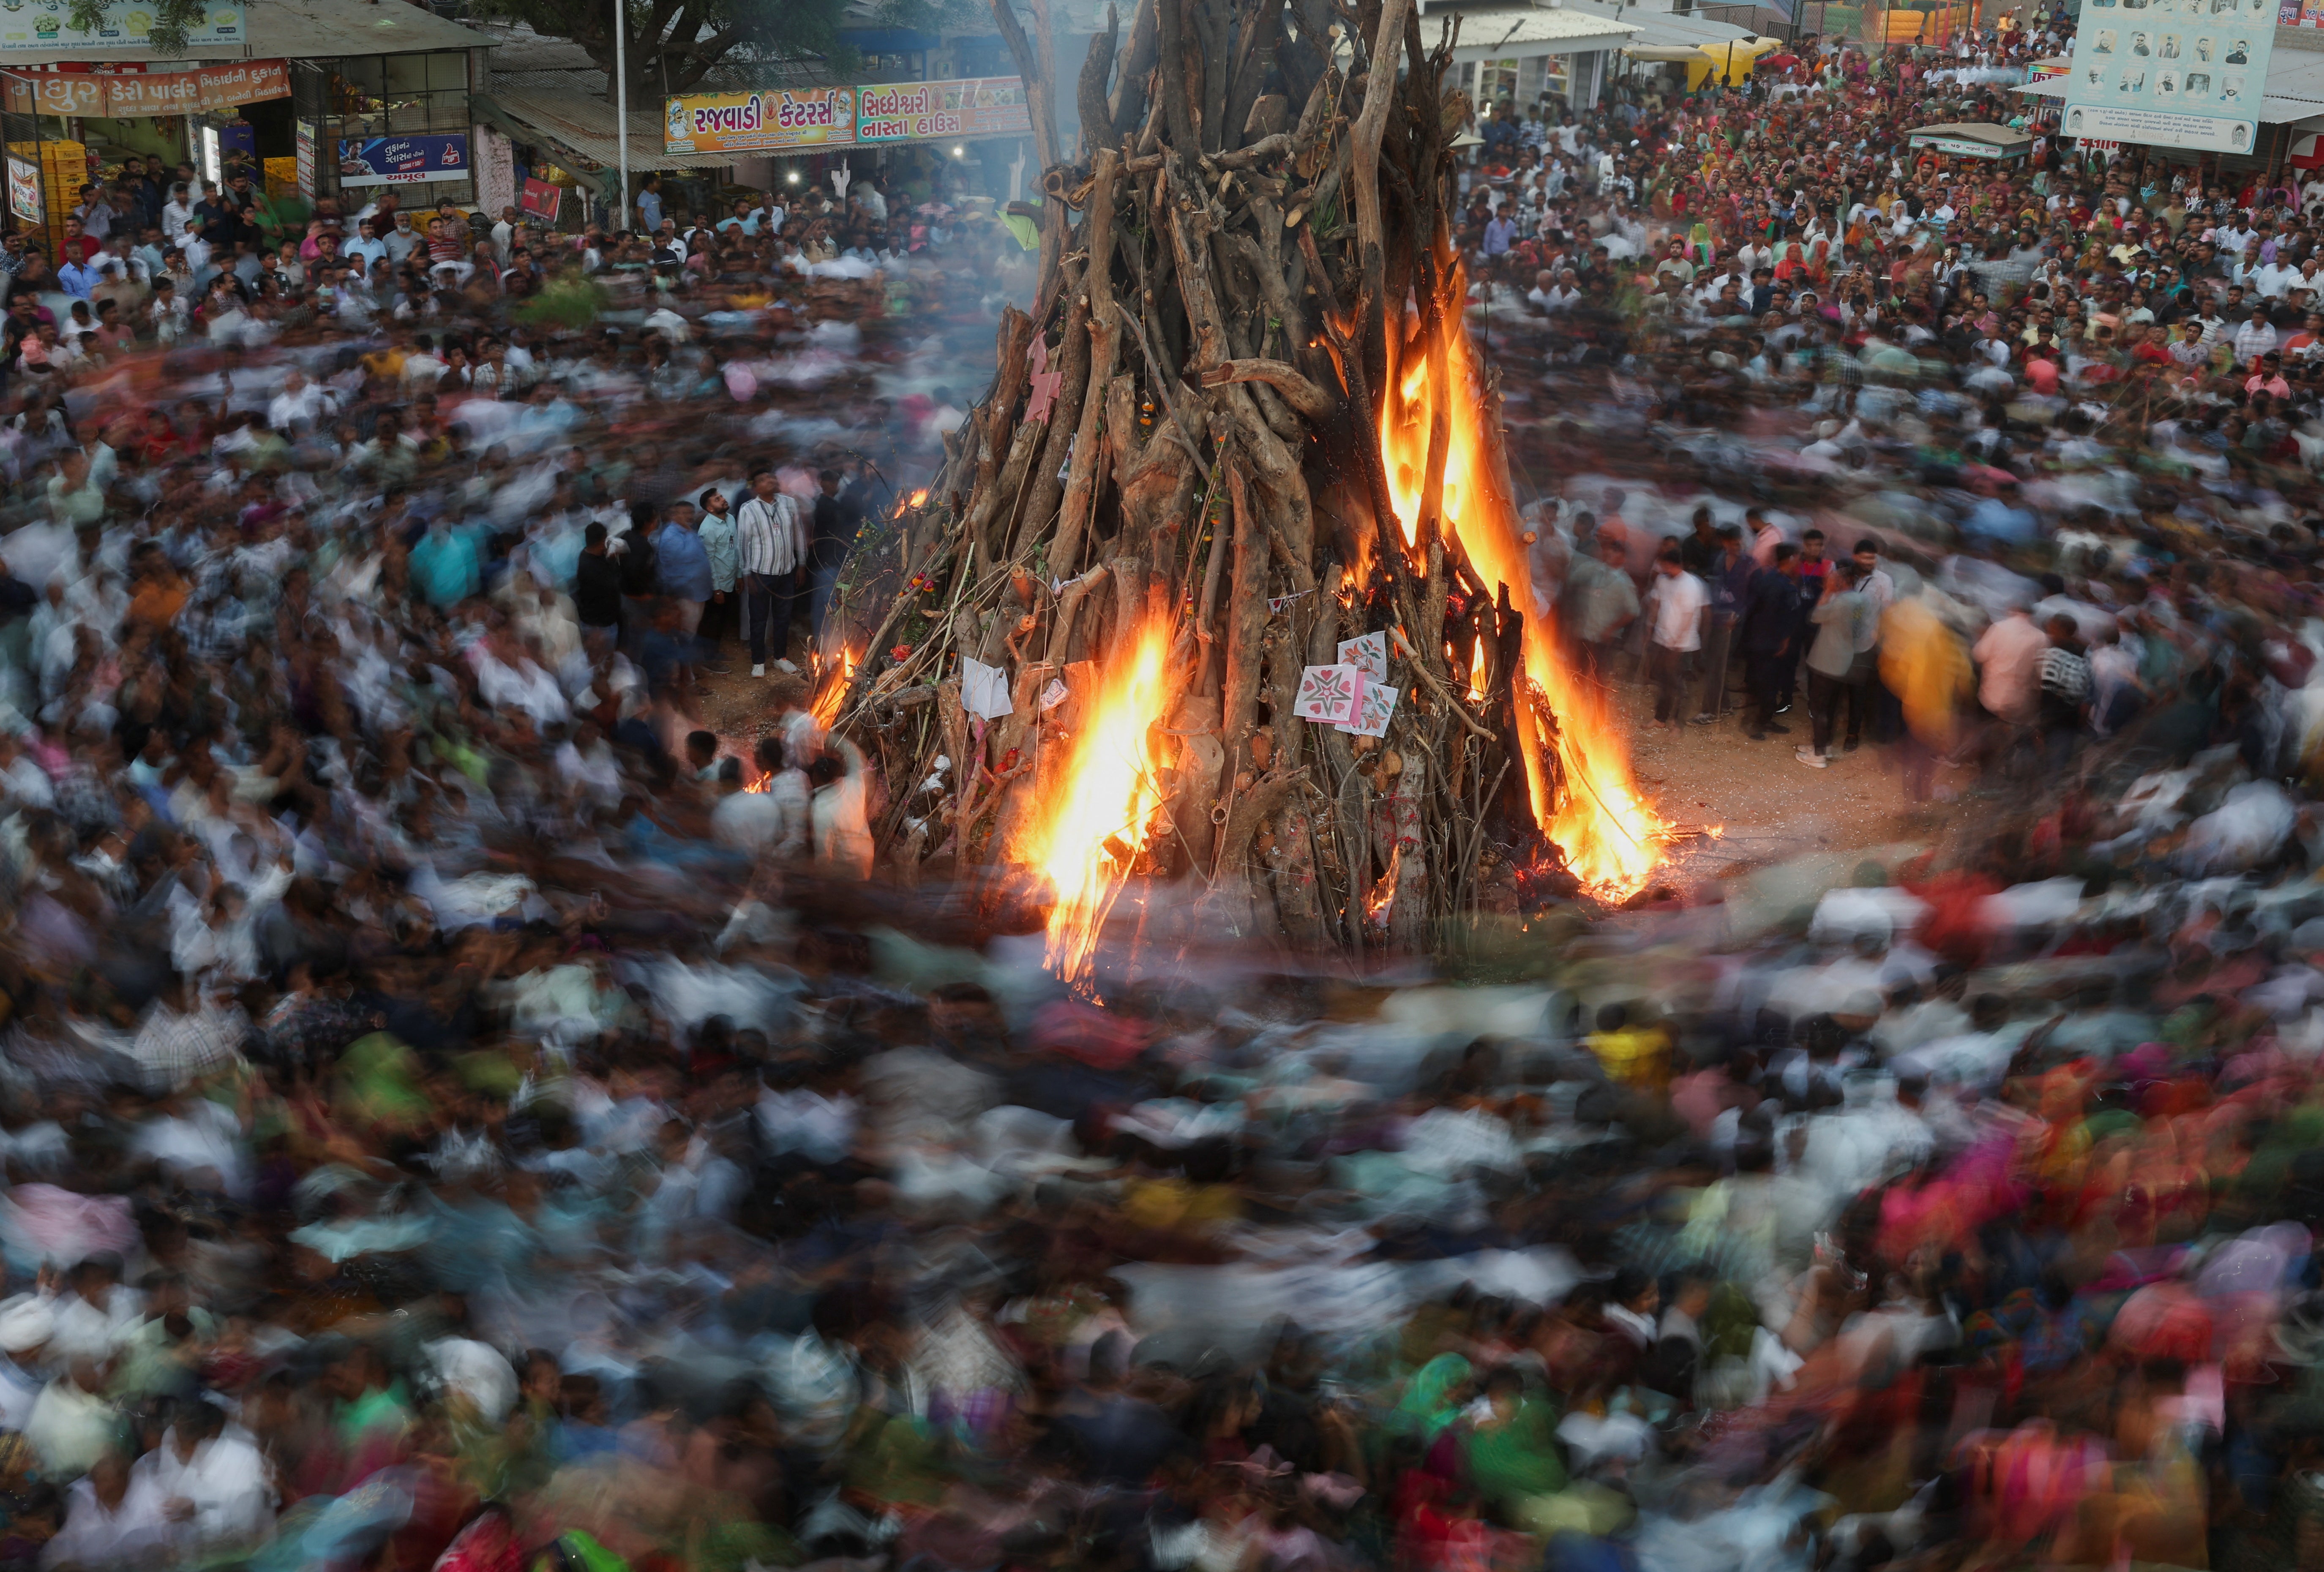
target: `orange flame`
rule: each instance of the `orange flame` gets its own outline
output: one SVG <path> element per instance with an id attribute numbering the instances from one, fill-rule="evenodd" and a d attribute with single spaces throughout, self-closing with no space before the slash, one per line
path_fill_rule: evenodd
<path id="1" fill-rule="evenodd" d="M 1068 982 L 1086 975 L 1102 925 L 1120 891 L 1126 869 L 1154 835 L 1162 795 L 1150 731 L 1162 718 L 1170 694 L 1165 673 L 1169 646 L 1167 621 L 1152 618 L 1137 634 L 1134 650 L 1109 661 L 1098 689 L 1088 696 L 1067 759 L 1056 777 L 1064 786 L 1019 847 L 1019 860 L 1046 874 L 1056 894 L 1047 922 L 1047 964 Z"/>
<path id="2" fill-rule="evenodd" d="M 1567 788 L 1557 799 L 1540 756 L 1541 733 L 1530 706 L 1520 701 L 1517 716 L 1529 795 L 1536 820 L 1588 890 L 1617 899 L 1642 888 L 1662 857 L 1657 844 L 1668 825 L 1643 798 L 1633 776 L 1627 740 L 1599 692 L 1567 667 L 1549 623 L 1527 614 L 1524 639 L 1526 676 L 1559 724 L 1554 741 Z M 1391 365 L 1380 425 L 1383 461 L 1407 547 L 1416 543 L 1432 423 L 1441 397 L 1445 401 L 1450 435 L 1442 490 L 1444 533 L 1464 547 L 1471 564 L 1487 585 L 1507 584 L 1515 603 L 1526 602 L 1529 583 L 1515 508 L 1494 486 L 1484 416 L 1483 391 L 1467 334 L 1454 327 L 1447 347 L 1447 386 L 1432 386 L 1425 354 L 1400 368 Z M 1402 348 L 1394 332 L 1388 335 L 1391 358 Z M 1457 280 L 1450 298 L 1464 298 Z"/>
<path id="3" fill-rule="evenodd" d="M 1365 922 L 1368 926 L 1375 930 L 1385 929 L 1400 876 L 1401 847 L 1392 847 L 1388 866 L 1363 900 Z"/>
<path id="4" fill-rule="evenodd" d="M 809 704 L 810 712 L 818 724 L 827 729 L 835 722 L 857 663 L 856 651 L 844 647 L 836 665 L 820 673 L 815 694 Z"/>
<path id="5" fill-rule="evenodd" d="M 921 506 L 928 496 L 928 488 L 922 487 L 900 498 L 891 517 L 901 518 L 905 512 Z"/>

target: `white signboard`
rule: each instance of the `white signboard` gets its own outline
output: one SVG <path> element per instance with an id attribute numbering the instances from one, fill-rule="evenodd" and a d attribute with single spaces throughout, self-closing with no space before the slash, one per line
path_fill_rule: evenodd
<path id="1" fill-rule="evenodd" d="M 2257 143 L 2259 112 L 2274 40 L 2277 0 L 2086 0 L 2074 44 L 2061 130 L 2067 136 L 2231 153 L 2250 153 Z"/>
<path id="2" fill-rule="evenodd" d="M 146 0 L 108 0 L 98 8 L 95 28 L 84 29 L 72 24 L 69 0 L 7 0 L 0 5 L 0 51 L 150 50 L 149 35 L 158 7 Z M 247 43 L 244 0 L 213 0 L 188 23 L 188 47 L 191 49 L 236 48 Z"/>

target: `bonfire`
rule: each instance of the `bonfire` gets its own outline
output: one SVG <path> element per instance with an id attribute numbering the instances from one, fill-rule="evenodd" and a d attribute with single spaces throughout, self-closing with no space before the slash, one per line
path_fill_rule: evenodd
<path id="1" fill-rule="evenodd" d="M 1003 0 L 993 10 L 1027 84 L 1040 162 L 1040 279 L 1031 311 L 1005 314 L 993 387 L 955 435 L 935 482 L 856 551 L 840 620 L 861 632 L 821 673 L 815 709 L 864 743 L 889 786 L 875 837 L 900 882 L 943 878 L 1038 907 L 1053 969 L 1083 979 L 1126 889 L 1194 891 L 1211 936 L 1258 935 L 1323 950 L 1426 951 L 1464 915 L 1578 894 L 1618 900 L 1646 887 L 1665 829 L 1633 780 L 1625 737 L 1534 608 L 1524 533 L 1499 445 L 1498 386 L 1464 330 L 1448 147 L 1471 109 L 1444 82 L 1456 32 L 1444 23 L 1429 51 L 1410 0 L 1367 0 L 1352 32 L 1316 1 L 1142 0 L 1124 41 L 1113 13 L 1078 72 L 1079 146 L 1059 146 L 1045 0 L 1031 40 Z"/>

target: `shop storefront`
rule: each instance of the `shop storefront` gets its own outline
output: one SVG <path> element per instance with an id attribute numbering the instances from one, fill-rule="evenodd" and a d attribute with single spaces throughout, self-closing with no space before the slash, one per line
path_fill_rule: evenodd
<path id="1" fill-rule="evenodd" d="M 106 7 L 106 26 L 86 33 L 0 18 L 0 127 L 9 161 L 10 198 L 4 224 L 61 237 L 61 216 L 78 202 L 78 188 L 134 156 L 153 155 L 217 183 L 247 162 L 272 198 L 368 197 L 370 187 L 412 185 L 414 200 L 475 199 L 468 88 L 484 72 L 493 39 L 412 6 L 380 6 L 359 0 L 258 0 L 208 8 L 181 56 L 147 60 L 140 7 L 124 1 Z"/>

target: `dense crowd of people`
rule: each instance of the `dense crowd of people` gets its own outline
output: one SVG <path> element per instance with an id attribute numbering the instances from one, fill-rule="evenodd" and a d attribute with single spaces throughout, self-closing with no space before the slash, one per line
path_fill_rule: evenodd
<path id="1" fill-rule="evenodd" d="M 1462 179 L 1473 326 L 1490 350 L 1531 525 L 1532 605 L 1600 682 L 1648 684 L 1655 720 L 1790 736 L 1803 768 L 1893 762 L 1913 797 L 1978 794 L 1938 846 L 1767 869 L 1621 912 L 1579 902 L 1527 913 L 1510 986 L 1372 988 L 1254 945 L 1070 995 L 1006 936 L 978 947 L 878 882 L 865 755 L 815 720 L 808 676 L 849 547 L 959 420 L 1031 262 L 1006 219 L 878 179 L 680 217 L 647 185 L 630 229 L 557 236 L 446 206 L 305 214 L 146 163 L 86 192 L 60 258 L 8 237 L 0 621 L 0 1566 L 73 1568 L 1117 1568 L 1819 1572 L 1998 1565 L 2305 1566 L 2323 1534 L 2318 1050 L 2324 1047 L 2324 915 L 2314 758 L 2318 213 L 2265 177 L 2139 151 L 1969 164 L 1909 145 L 1923 123 L 2031 120 L 2007 78 L 2064 41 L 2041 29 L 1917 51 L 1820 45 L 1691 94 L 1630 78 L 1587 112 L 1491 110 Z M 704 726 L 706 678 L 750 689 L 748 736 Z"/>

